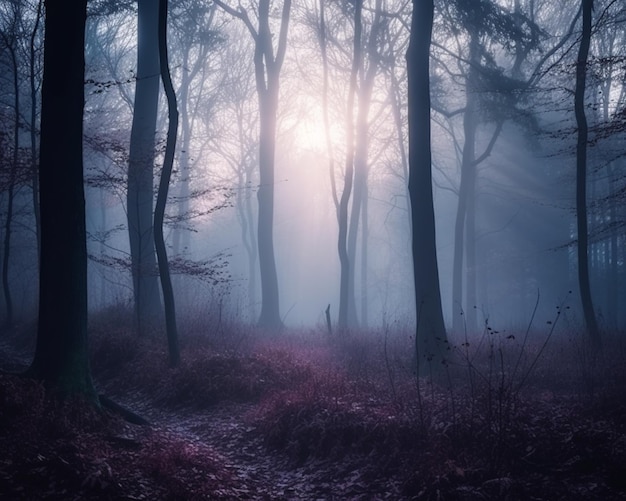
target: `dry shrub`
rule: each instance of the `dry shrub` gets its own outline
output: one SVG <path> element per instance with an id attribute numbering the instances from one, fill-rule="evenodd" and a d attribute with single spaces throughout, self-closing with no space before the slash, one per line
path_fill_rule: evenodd
<path id="1" fill-rule="evenodd" d="M 230 471 L 224 468 L 223 461 L 217 453 L 206 445 L 185 440 L 165 432 L 161 431 L 157 433 L 151 433 L 144 441 L 138 455 L 138 465 L 147 477 L 158 483 L 159 498 L 192 500 L 197 499 L 233 499 L 234 478 Z"/>
<path id="2" fill-rule="evenodd" d="M 355 385 L 339 371 L 314 372 L 307 381 L 293 389 L 273 393 L 263 400 L 250 416 L 256 425 L 257 432 L 261 433 L 270 448 L 284 450 L 299 465 L 311 458 L 329 458 L 337 462 L 352 454 L 380 458 L 386 457 L 379 467 L 384 468 L 384 462 L 391 464 L 395 452 L 400 453 L 410 441 L 408 437 L 416 438 L 418 432 L 415 423 L 400 413 L 396 407 L 376 399 Z"/>

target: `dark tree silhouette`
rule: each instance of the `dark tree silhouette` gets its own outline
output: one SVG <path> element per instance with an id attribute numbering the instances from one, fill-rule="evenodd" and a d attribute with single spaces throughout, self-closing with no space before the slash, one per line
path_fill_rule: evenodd
<path id="1" fill-rule="evenodd" d="M 588 126 L 585 111 L 585 93 L 588 57 L 591 35 L 592 22 L 593 0 L 581 0 L 582 18 L 582 32 L 576 66 L 575 113 L 578 132 L 576 156 L 576 203 L 578 271 L 579 285 L 583 311 L 586 325 L 591 342 L 598 349 L 601 344 L 600 333 L 594 311 L 590 287 L 588 249 L 588 235 L 587 204 L 586 199 Z"/>
<path id="2" fill-rule="evenodd" d="M 87 1 L 47 0 L 45 18 L 44 75 L 42 94 L 40 159 L 41 245 L 39 316 L 35 356 L 27 374 L 41 379 L 65 393 L 80 393 L 95 401 L 97 397 L 92 383 L 88 359 L 87 340 L 87 261 L 82 146 L 84 95 L 84 42 Z"/>
<path id="3" fill-rule="evenodd" d="M 30 129 L 29 133 L 31 149 L 32 196 L 33 202 L 33 210 L 35 221 L 35 231 L 37 242 L 37 248 L 38 258 L 40 255 L 40 217 L 38 175 L 37 138 L 37 110 L 38 88 L 38 54 L 40 49 L 37 46 L 37 38 L 40 34 L 40 27 L 43 11 L 43 0 L 38 0 L 34 24 L 30 35 L 29 52 L 29 66 L 30 104 L 31 108 L 30 113 Z"/>
<path id="4" fill-rule="evenodd" d="M 158 32 L 160 65 L 161 77 L 168 104 L 168 126 L 165 156 L 159 186 L 155 208 L 154 221 L 154 233 L 159 272 L 164 300 L 165 318 L 170 364 L 176 367 L 180 361 L 174 296 L 163 232 L 163 221 L 172 171 L 178 125 L 178 113 L 175 94 L 169 69 L 167 45 L 167 22 L 168 0 L 159 0 L 159 21 Z"/>
<path id="5" fill-rule="evenodd" d="M 9 54 L 12 75 L 14 115 L 13 128 L 13 148 L 7 191 L 7 209 L 4 227 L 4 234 L 2 268 L 2 285 L 6 309 L 5 326 L 10 327 L 13 323 L 13 304 L 9 278 L 10 264 L 11 238 L 14 210 L 15 188 L 17 173 L 19 149 L 20 113 L 20 94 L 18 61 L 16 53 L 18 12 L 16 10 L 10 35 L 4 32 L 0 33 L 5 46 Z"/>
<path id="6" fill-rule="evenodd" d="M 129 156 L 127 203 L 128 225 L 136 320 L 139 334 L 145 333 L 149 323 L 161 314 L 155 255 L 153 229 L 153 175 L 155 152 L 155 135 L 158 106 L 159 83 L 158 22 L 158 4 L 152 0 L 138 0 L 137 75 Z"/>
<path id="7" fill-rule="evenodd" d="M 413 0 L 410 40 L 407 55 L 409 141 L 409 192 L 411 205 L 412 245 L 417 323 L 416 332 L 416 356 L 419 372 L 423 372 L 433 363 L 441 363 L 445 357 L 447 340 L 442 311 L 436 247 L 432 185 L 431 154 L 430 95 L 429 63 L 434 4 L 433 0 Z"/>

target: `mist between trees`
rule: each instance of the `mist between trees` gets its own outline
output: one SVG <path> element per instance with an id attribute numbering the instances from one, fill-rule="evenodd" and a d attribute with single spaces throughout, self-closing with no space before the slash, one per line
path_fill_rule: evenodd
<path id="1" fill-rule="evenodd" d="M 203 314 L 273 328 L 285 326 L 326 326 L 326 310 L 333 329 L 378 327 L 390 321 L 414 325 L 415 312 L 409 196 L 409 151 L 406 60 L 411 22 L 411 2 L 374 0 L 235 3 L 182 0 L 169 2 L 168 33 L 169 63 L 179 114 L 173 170 L 165 212 L 164 233 L 179 322 L 188 325 Z M 537 318 L 547 320 L 566 297 L 569 308 L 562 326 L 575 329 L 585 324 L 579 293 L 576 154 L 581 125 L 576 121 L 574 96 L 577 86 L 588 127 L 586 146 L 586 243 L 590 289 L 595 318 L 602 329 L 623 329 L 626 324 L 625 294 L 624 172 L 626 16 L 622 2 L 597 0 L 592 14 L 585 87 L 580 91 L 580 50 L 584 16 L 579 1 L 445 1 L 435 2 L 430 58 L 432 177 L 439 284 L 446 328 L 456 333 L 481 331 L 485 323 L 510 328 L 526 326 L 540 294 Z M 164 310 L 152 234 L 155 198 L 164 157 L 168 122 L 167 103 L 160 83 L 155 2 L 89 1 L 85 40 L 83 146 L 90 311 L 121 303 L 134 309 L 139 332 L 161 328 Z M 39 230 L 38 169 L 45 12 L 36 0 L 3 2 L 0 8 L 2 251 L 2 317 L 10 325 L 34 317 L 37 304 Z"/>

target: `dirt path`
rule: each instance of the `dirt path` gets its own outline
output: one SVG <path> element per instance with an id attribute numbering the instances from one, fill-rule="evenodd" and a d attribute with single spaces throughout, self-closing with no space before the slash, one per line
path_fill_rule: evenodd
<path id="1" fill-rule="evenodd" d="M 366 471 L 358 461 L 344 461 L 337 463 L 330 460 L 308 459 L 303 465 L 296 465 L 285 453 L 268 451 L 260 434 L 255 432 L 254 424 L 250 416 L 255 404 L 223 402 L 203 411 L 186 408 L 174 409 L 157 407 L 147 395 L 116 393 L 114 384 L 102 389 L 109 398 L 147 419 L 155 430 L 177 436 L 187 442 L 206 445 L 215 451 L 223 461 L 223 466 L 242 482 L 239 491 L 243 500 L 341 500 L 402 499 L 393 483 L 375 482 L 377 492 L 375 496 L 368 487 L 373 485 L 370 471 Z M 27 368 L 30 361 L 30 354 L 0 339 L 0 369 L 9 372 L 20 372 Z"/>
<path id="2" fill-rule="evenodd" d="M 254 426 L 248 416 L 254 406 L 250 404 L 232 403 L 222 403 L 202 412 L 185 409 L 178 411 L 155 409 L 140 399 L 117 397 L 117 401 L 135 411 L 150 421 L 151 425 L 177 435 L 185 440 L 211 446 L 224 460 L 224 466 L 242 481 L 242 499 L 269 500 L 348 500 L 373 499 L 361 477 L 363 473 L 357 469 L 352 470 L 348 464 L 336 464 L 330 461 L 310 460 L 300 466 L 293 465 L 288 457 L 281 453 L 269 453 L 260 436 L 254 432 Z M 376 499 L 400 499 L 397 494 L 390 493 L 386 496 L 376 496 Z"/>

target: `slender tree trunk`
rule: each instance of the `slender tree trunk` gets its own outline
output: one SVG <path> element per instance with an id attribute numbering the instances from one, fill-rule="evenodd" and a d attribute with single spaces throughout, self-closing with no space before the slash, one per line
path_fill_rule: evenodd
<path id="1" fill-rule="evenodd" d="M 584 317 L 589 337 L 593 345 L 597 350 L 601 345 L 601 340 L 593 305 L 590 284 L 589 273 L 587 203 L 586 199 L 588 126 L 585 111 L 585 93 L 587 64 L 591 35 L 592 22 L 593 0 L 581 0 L 582 12 L 582 32 L 576 67 L 575 112 L 578 131 L 576 163 L 576 208 L 578 241 L 577 246 L 579 287 Z"/>
<path id="2" fill-rule="evenodd" d="M 459 198 L 458 202 L 455 222 L 454 241 L 452 298 L 453 328 L 454 332 L 461 332 L 466 321 L 467 329 L 475 330 L 475 316 L 468 316 L 468 310 L 474 308 L 472 304 L 463 301 L 463 262 L 468 240 L 467 229 L 468 210 L 471 198 L 475 196 L 476 171 L 475 154 L 476 131 L 478 124 L 476 86 L 477 74 L 474 65 L 477 64 L 478 41 L 473 33 L 470 39 L 470 64 L 466 81 L 466 104 L 463 120 L 464 140 L 460 172 Z"/>
<path id="3" fill-rule="evenodd" d="M 323 90 L 322 101 L 323 115 L 325 138 L 328 161 L 329 175 L 331 186 L 331 193 L 335 207 L 335 211 L 338 217 L 339 205 L 339 201 L 337 193 L 335 174 L 335 166 L 331 139 L 328 96 L 329 92 L 329 68 L 327 52 L 327 43 L 325 13 L 325 0 L 319 0 L 320 27 L 319 28 L 319 42 L 322 59 L 323 79 Z"/>
<path id="4" fill-rule="evenodd" d="M 128 225 L 137 330 L 141 336 L 146 334 L 152 326 L 162 315 L 158 287 L 157 266 L 155 256 L 153 228 L 153 175 L 155 152 L 155 136 L 158 106 L 159 84 L 158 21 L 158 2 L 151 0 L 138 0 L 138 34 L 137 75 L 133 118 L 131 132 L 127 201 Z"/>
<path id="5" fill-rule="evenodd" d="M 39 183 L 38 175 L 37 132 L 37 99 L 36 76 L 36 57 L 35 42 L 41 21 L 43 4 L 43 0 L 38 0 L 35 22 L 30 40 L 30 62 L 30 71 L 29 80 L 30 88 L 31 110 L 30 122 L 31 164 L 32 193 L 33 211 L 35 222 L 35 229 L 38 261 L 40 257 L 41 246 L 40 231 Z"/>
<path id="6" fill-rule="evenodd" d="M 241 237 L 248 260 L 248 310 L 249 318 L 257 319 L 257 278 L 258 266 L 257 261 L 258 246 L 254 223 L 254 214 L 251 194 L 253 173 L 253 164 L 246 151 L 245 124 L 243 107 L 239 106 L 236 113 L 237 119 L 238 136 L 240 152 L 237 166 L 238 186 L 246 188 L 237 191 L 236 203 L 237 211 L 241 224 Z"/>
<path id="7" fill-rule="evenodd" d="M 84 51 L 86 11 L 87 0 L 46 0 L 45 26 L 44 73 L 42 95 L 40 158 L 41 252 L 38 331 L 34 358 L 28 374 L 42 379 L 65 393 L 80 393 L 93 400 L 97 400 L 89 369 L 87 342 L 87 259 L 82 147 L 84 95 Z"/>
<path id="8" fill-rule="evenodd" d="M 247 222 L 247 229 L 249 246 L 248 259 L 249 276 L 248 285 L 248 292 L 251 318 L 255 318 L 257 314 L 257 297 L 258 247 L 257 236 L 254 225 L 252 223 L 254 220 L 254 213 L 251 194 L 247 194 L 245 201 L 245 215 Z M 246 186 L 252 187 L 252 174 L 251 170 L 248 166 L 246 169 Z"/>
<path id="9" fill-rule="evenodd" d="M 277 103 L 278 88 L 259 92 L 260 110 L 260 143 L 259 150 L 260 184 L 257 194 L 259 207 L 258 218 L 258 251 L 261 277 L 262 303 L 260 317 L 258 322 L 260 326 L 270 328 L 279 328 L 282 323 L 279 312 L 279 294 L 273 240 L 274 200 L 274 185 L 275 181 L 274 168 Z"/>
<path id="10" fill-rule="evenodd" d="M 356 308 L 355 290 L 357 257 L 357 242 L 360 219 L 363 213 L 364 198 L 367 197 L 368 143 L 369 130 L 368 119 L 373 81 L 373 77 L 371 82 L 367 82 L 368 86 L 359 88 L 358 110 L 356 124 L 356 145 L 354 159 L 354 180 L 352 201 L 347 240 L 348 259 L 351 264 L 350 269 L 348 288 L 348 325 L 355 328 L 358 324 L 358 319 Z"/>
<path id="11" fill-rule="evenodd" d="M 17 174 L 17 166 L 19 159 L 20 110 L 18 65 L 15 45 L 16 39 L 9 40 L 4 32 L 2 36 L 5 40 L 10 56 L 12 66 L 13 80 L 14 106 L 13 141 L 13 151 L 9 173 L 9 180 L 7 196 L 7 211 L 4 228 L 3 256 L 2 267 L 2 282 L 6 313 L 4 324 L 7 328 L 13 325 L 13 304 L 9 278 L 11 241 L 15 191 L 15 186 Z"/>
<path id="12" fill-rule="evenodd" d="M 214 2 L 232 15 L 241 19 L 245 24 L 255 41 L 254 66 L 260 116 L 259 147 L 259 187 L 257 195 L 258 201 L 258 227 L 257 238 L 262 297 L 261 313 L 257 324 L 263 328 L 278 329 L 282 327 L 282 321 L 280 317 L 278 283 L 273 240 L 274 185 L 274 171 L 277 115 L 278 107 L 279 78 L 286 51 L 287 37 L 291 8 L 291 0 L 285 0 L 283 3 L 278 41 L 275 56 L 273 48 L 272 33 L 270 27 L 270 0 L 260 0 L 258 7 L 258 31 L 252 24 L 246 11 L 242 8 L 234 9 L 225 4 L 220 0 Z"/>
<path id="13" fill-rule="evenodd" d="M 180 104 L 181 140 L 178 165 L 179 165 L 179 182 L 180 184 L 178 196 L 179 198 L 177 206 L 178 210 L 179 227 L 175 229 L 173 236 L 173 242 L 172 246 L 174 255 L 183 255 L 188 251 L 189 243 L 189 233 L 182 224 L 189 211 L 190 185 L 190 170 L 189 155 L 191 128 L 188 107 L 188 95 L 190 83 L 188 54 L 186 53 L 183 63 L 181 83 L 179 88 Z"/>
<path id="14" fill-rule="evenodd" d="M 364 198 L 363 196 L 362 211 L 361 247 L 361 327 L 366 328 L 369 322 L 368 307 L 368 302 L 369 298 L 368 291 L 368 256 L 369 224 L 368 217 L 369 197 L 368 198 L 367 188 Z"/>
<path id="15" fill-rule="evenodd" d="M 402 172 L 408 187 L 408 162 L 406 144 L 404 134 L 404 129 L 401 111 L 401 97 L 400 84 L 394 71 L 392 68 L 391 75 L 391 87 L 390 91 L 393 116 L 398 136 L 398 146 L 401 162 Z"/>
<path id="16" fill-rule="evenodd" d="M 169 69 L 167 43 L 167 22 L 168 0 L 159 0 L 158 33 L 160 68 L 161 77 L 168 104 L 168 126 L 165 155 L 155 207 L 154 224 L 155 245 L 164 302 L 166 328 L 170 366 L 179 366 L 180 360 L 174 296 L 163 232 L 163 225 L 164 215 L 173 165 L 178 125 L 178 113 L 175 93 L 172 83 Z"/>
<path id="17" fill-rule="evenodd" d="M 435 224 L 432 187 L 429 60 L 434 7 L 433 0 L 413 0 L 413 7 L 409 47 L 407 52 L 409 129 L 409 191 L 411 203 L 412 243 L 416 314 L 416 357 L 419 373 L 424 374 L 430 369 L 438 370 L 447 356 L 447 338 L 442 312 L 436 248 Z"/>
<path id="18" fill-rule="evenodd" d="M 476 262 L 476 206 L 477 166 L 473 165 L 470 169 L 468 188 L 467 203 L 465 221 L 465 237 L 464 241 L 465 245 L 466 267 L 466 291 L 465 296 L 467 329 L 471 332 L 477 331 L 477 325 Z"/>
<path id="19" fill-rule="evenodd" d="M 611 225 L 609 249 L 610 260 L 607 264 L 607 273 L 608 297 L 607 308 L 610 320 L 613 328 L 618 329 L 619 327 L 618 309 L 619 301 L 619 285 L 618 236 L 616 227 L 617 221 L 617 196 L 615 192 L 615 186 L 617 182 L 613 165 L 609 162 L 608 169 L 609 193 L 609 224 Z"/>
<path id="20" fill-rule="evenodd" d="M 258 241 L 262 296 L 261 312 L 258 323 L 262 327 L 277 329 L 282 327 L 282 321 L 280 317 L 278 283 L 273 241 L 274 187 L 275 180 L 274 173 L 277 113 L 278 109 L 279 78 L 286 48 L 286 40 L 292 0 L 285 0 L 283 6 L 279 39 L 276 56 L 273 56 L 272 34 L 270 30 L 269 21 L 270 0 L 260 0 L 259 5 L 259 29 L 255 47 L 255 74 L 260 113 L 259 178 L 260 184 L 257 195 L 259 204 L 257 237 Z"/>
<path id="21" fill-rule="evenodd" d="M 357 88 L 357 79 L 361 59 L 362 7 L 362 0 L 355 0 L 353 57 L 348 95 L 346 114 L 346 161 L 344 175 L 344 187 L 339 201 L 338 222 L 339 227 L 338 240 L 338 251 L 340 263 L 340 300 L 338 318 L 338 329 L 346 329 L 350 324 L 350 278 L 354 264 L 350 260 L 348 246 L 348 209 L 354 181 L 354 170 L 355 152 L 354 141 L 355 137 L 354 124 L 354 107 Z"/>
<path id="22" fill-rule="evenodd" d="M 616 203 L 617 199 L 616 186 L 617 181 L 614 162 L 610 160 L 607 165 L 607 195 L 608 207 L 607 214 L 609 229 L 609 235 L 605 243 L 605 258 L 604 262 L 605 272 L 604 282 L 606 286 L 606 319 L 611 328 L 619 329 L 618 309 L 619 299 L 619 271 L 617 251 L 617 239 L 618 227 Z M 602 99 L 602 120 L 608 124 L 611 119 L 609 110 L 611 90 L 613 86 L 613 78 L 611 72 L 601 85 Z M 605 49 L 606 53 L 612 54 L 614 50 L 614 40 L 612 36 L 609 40 L 609 47 Z"/>
<path id="23" fill-rule="evenodd" d="M 107 219 L 106 190 L 102 186 L 99 190 L 100 200 L 100 230 L 104 236 L 108 228 Z M 107 300 L 107 281 L 103 272 L 100 276 L 100 309 L 106 308 Z M 104 258 L 106 251 L 106 242 L 103 237 L 100 241 L 100 257 Z"/>
<path id="24" fill-rule="evenodd" d="M 253 217 L 251 208 L 250 197 L 245 189 L 241 189 L 237 191 L 236 202 L 237 213 L 241 224 L 241 237 L 248 259 L 248 311 L 251 318 L 256 318 L 255 304 L 256 300 L 256 281 L 257 265 L 256 261 L 257 245 L 254 232 Z M 246 168 L 243 157 L 240 161 L 238 176 L 238 186 L 245 187 L 249 187 L 251 185 L 246 181 L 247 177 Z"/>
<path id="25" fill-rule="evenodd" d="M 348 313 L 348 320 L 350 325 L 355 327 L 358 323 L 356 309 L 355 287 L 356 275 L 357 239 L 362 216 L 364 217 L 366 213 L 363 208 L 366 203 L 364 200 L 368 195 L 367 191 L 368 175 L 369 170 L 368 165 L 369 118 L 373 89 L 379 65 L 378 44 L 378 38 L 381 22 L 382 0 L 377 0 L 374 14 L 367 43 L 368 67 L 365 71 L 364 51 L 360 49 L 358 67 L 361 77 L 357 92 L 358 98 L 358 110 L 356 122 L 356 141 L 354 159 L 354 190 L 349 225 L 347 246 L 349 263 L 351 263 L 349 280 Z M 361 247 L 361 260 L 367 259 L 367 250 Z M 367 284 L 363 282 L 365 277 L 361 276 L 362 289 Z M 364 246 L 368 242 L 366 237 L 361 239 Z M 367 266 L 367 262 L 361 263 L 361 270 Z M 362 225 L 366 225 L 366 221 L 362 221 Z M 361 310 L 361 317 L 365 314 Z"/>

